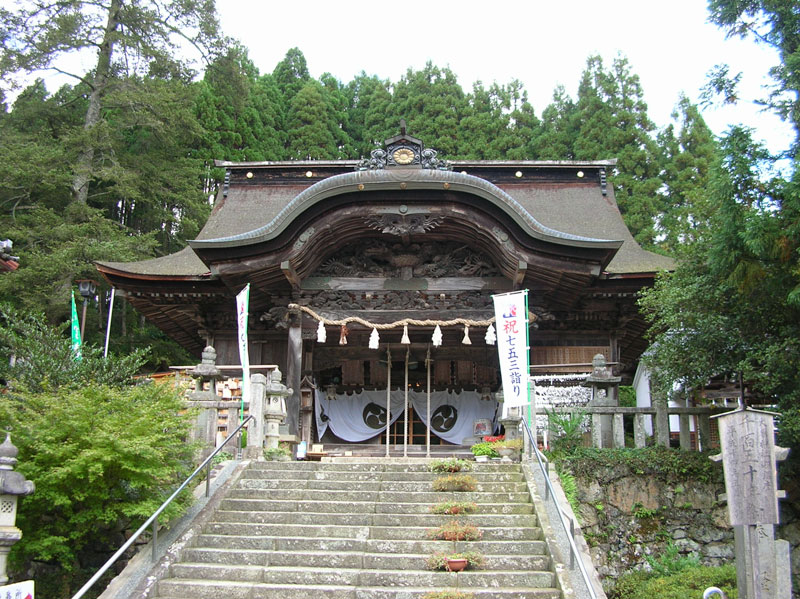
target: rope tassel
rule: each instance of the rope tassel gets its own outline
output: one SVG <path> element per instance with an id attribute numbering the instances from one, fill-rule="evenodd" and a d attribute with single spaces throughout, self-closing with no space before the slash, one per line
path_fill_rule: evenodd
<path id="1" fill-rule="evenodd" d="M 462 344 L 469 345 L 471 345 L 471 341 L 469 337 L 469 326 L 465 326 L 464 329 L 464 336 L 462 340 Z"/>
<path id="2" fill-rule="evenodd" d="M 326 330 L 324 325 L 321 319 L 318 324 L 317 333 L 317 342 L 322 343 L 326 342 Z"/>
<path id="3" fill-rule="evenodd" d="M 401 341 L 401 344 L 410 345 L 410 339 L 408 333 L 408 325 L 404 325 L 403 334 Z"/>
<path id="4" fill-rule="evenodd" d="M 346 345 L 347 343 L 347 336 L 349 333 L 349 331 L 346 325 L 341 325 L 340 331 L 340 335 L 339 344 L 342 345 Z"/>

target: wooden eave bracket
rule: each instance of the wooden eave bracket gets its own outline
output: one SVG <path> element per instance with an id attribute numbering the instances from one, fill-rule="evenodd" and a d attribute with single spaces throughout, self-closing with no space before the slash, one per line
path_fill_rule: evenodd
<path id="1" fill-rule="evenodd" d="M 301 285 L 301 280 L 299 276 L 296 272 L 290 261 L 286 260 L 281 262 L 280 267 L 284 275 L 294 290 L 299 290 Z"/>
<path id="2" fill-rule="evenodd" d="M 528 263 L 519 259 L 517 269 L 514 275 L 513 283 L 513 287 L 516 291 L 522 284 L 526 275 L 528 267 Z"/>

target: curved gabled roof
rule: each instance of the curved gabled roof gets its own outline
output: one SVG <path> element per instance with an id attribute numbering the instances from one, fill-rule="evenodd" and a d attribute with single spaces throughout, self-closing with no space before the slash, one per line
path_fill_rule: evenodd
<path id="1" fill-rule="evenodd" d="M 343 173 L 326 178 L 303 190 L 290 201 L 266 224 L 248 231 L 232 235 L 208 238 L 203 237 L 189 242 L 193 249 L 227 248 L 251 245 L 271 240 L 277 237 L 302 213 L 326 199 L 343 194 L 363 191 L 432 190 L 446 190 L 466 193 L 482 198 L 514 220 L 527 234 L 536 239 L 556 244 L 590 248 L 616 248 L 623 244 L 621 240 L 601 239 L 566 233 L 543 225 L 513 197 L 486 179 L 459 172 L 429 169 L 407 169 L 395 168 Z"/>

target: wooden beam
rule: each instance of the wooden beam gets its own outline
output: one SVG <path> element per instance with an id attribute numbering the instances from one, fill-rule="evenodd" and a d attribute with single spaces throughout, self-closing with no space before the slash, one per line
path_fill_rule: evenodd
<path id="1" fill-rule="evenodd" d="M 299 290 L 301 285 L 301 281 L 290 261 L 286 260 L 287 261 L 282 261 L 280 266 L 282 271 L 294 290 Z"/>
<path id="2" fill-rule="evenodd" d="M 519 289 L 526 275 L 528 267 L 528 263 L 522 260 L 519 260 L 516 272 L 514 276 L 513 283 L 513 287 L 515 290 Z"/>

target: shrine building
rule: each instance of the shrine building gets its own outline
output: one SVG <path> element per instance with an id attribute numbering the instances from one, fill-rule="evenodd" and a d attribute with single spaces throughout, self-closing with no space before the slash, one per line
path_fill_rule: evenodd
<path id="1" fill-rule="evenodd" d="M 216 163 L 227 172 L 209 219 L 197 238 L 176 254 L 133 263 L 97 263 L 98 271 L 146 318 L 196 356 L 209 344 L 217 350 L 217 364 L 239 364 L 235 296 L 250 283 L 249 336 L 250 364 L 277 364 L 293 392 L 287 400 L 289 432 L 309 442 L 378 442 L 386 427 L 388 401 L 391 443 L 425 444 L 430 421 L 431 443 L 461 443 L 481 423 L 494 427 L 499 379 L 497 349 L 484 338 L 493 319 L 492 295 L 527 288 L 530 320 L 531 363 L 542 372 L 569 372 L 589 367 L 595 354 L 602 353 L 626 383 L 631 381 L 644 346 L 645 323 L 636 306 L 637 293 L 673 264 L 670 259 L 641 249 L 624 224 L 607 177 L 616 161 L 443 161 L 420 140 L 403 133 L 389 139 L 366 160 Z M 301 397 L 301 389 L 314 388 L 313 405 Z M 440 330 L 441 342 L 431 340 Z"/>

